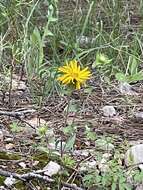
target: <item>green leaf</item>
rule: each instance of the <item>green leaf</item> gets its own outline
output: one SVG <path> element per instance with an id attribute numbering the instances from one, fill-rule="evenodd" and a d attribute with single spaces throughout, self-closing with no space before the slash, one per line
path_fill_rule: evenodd
<path id="1" fill-rule="evenodd" d="M 93 90 L 93 88 L 91 87 L 87 87 L 89 88 L 84 88 L 84 93 L 91 94 Z"/>
<path id="2" fill-rule="evenodd" d="M 65 133 L 66 135 L 69 134 L 71 135 L 72 134 L 75 132 L 75 126 L 71 125 L 66 126 L 68 127 L 63 128 L 64 135 Z"/>
<path id="3" fill-rule="evenodd" d="M 103 66 L 107 64 L 110 64 L 112 60 L 113 59 L 110 59 L 105 55 L 101 53 L 97 53 L 95 62 L 92 64 L 92 67 L 93 69 L 97 67 L 95 66 Z"/>
<path id="4" fill-rule="evenodd" d="M 116 75 L 115 76 L 118 81 L 126 82 L 127 80 L 126 76 L 124 75 L 126 74 L 120 73 L 116 73 Z"/>
<path id="5" fill-rule="evenodd" d="M 143 72 L 141 72 L 143 71 L 139 72 L 133 75 L 127 76 L 127 80 L 130 84 L 130 82 L 135 82 L 143 80 Z"/>
<path id="6" fill-rule="evenodd" d="M 38 68 L 43 62 L 44 55 L 43 50 L 43 43 L 41 37 L 40 32 L 37 27 L 36 27 L 33 32 L 30 38 L 30 39 L 32 43 L 33 47 L 38 49 L 38 55 L 35 56 L 38 56 L 38 60 L 39 64 L 38 62 Z"/>
<path id="7" fill-rule="evenodd" d="M 117 183 L 116 185 L 116 183 L 112 183 L 111 190 L 116 190 Z"/>
<path id="8" fill-rule="evenodd" d="M 45 36 L 54 36 L 54 35 L 50 30 L 46 29 L 45 28 L 44 35 Z"/>
<path id="9" fill-rule="evenodd" d="M 85 129 L 86 129 L 85 132 L 86 138 L 89 140 L 94 140 L 92 141 L 96 140 L 96 135 L 86 124 Z"/>
<path id="10" fill-rule="evenodd" d="M 56 22 L 58 19 L 51 16 L 48 17 L 49 22 Z"/>
<path id="11" fill-rule="evenodd" d="M 10 127 L 12 132 L 17 133 L 21 131 L 22 130 L 20 126 L 18 126 L 16 122 L 12 122 L 14 123 L 10 124 Z"/>
<path id="12" fill-rule="evenodd" d="M 76 134 L 75 134 L 69 138 L 67 142 L 65 147 L 65 151 L 69 151 L 73 150 L 75 141 L 76 139 Z"/>
<path id="13" fill-rule="evenodd" d="M 49 154 L 49 149 L 48 151 L 47 147 L 42 146 L 38 146 L 37 149 L 42 152 Z"/>
<path id="14" fill-rule="evenodd" d="M 129 68 L 130 74 L 131 76 L 135 74 L 137 74 L 138 64 L 137 60 L 134 56 L 130 56 L 129 59 L 130 60 L 129 64 Z"/>
<path id="15" fill-rule="evenodd" d="M 68 108 L 68 112 L 76 113 L 78 110 L 78 105 L 72 102 L 72 101 L 69 103 L 70 104 L 66 106 L 64 110 L 65 111 L 67 111 Z"/>
<path id="16" fill-rule="evenodd" d="M 63 164 L 66 166 L 70 167 L 74 167 L 75 165 L 75 160 L 71 157 L 68 155 L 64 155 L 62 159 Z"/>

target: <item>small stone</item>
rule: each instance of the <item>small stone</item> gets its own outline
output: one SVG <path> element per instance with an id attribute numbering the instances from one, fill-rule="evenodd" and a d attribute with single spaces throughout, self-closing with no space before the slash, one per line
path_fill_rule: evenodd
<path id="1" fill-rule="evenodd" d="M 27 88 L 25 84 L 25 82 L 16 80 L 17 79 L 13 79 L 12 82 L 12 90 L 23 90 L 23 91 Z"/>
<path id="2" fill-rule="evenodd" d="M 4 182 L 4 184 L 8 187 L 10 187 L 15 183 L 16 179 L 11 176 L 12 177 L 7 177 Z"/>
<path id="3" fill-rule="evenodd" d="M 140 140 L 136 141 L 130 141 L 128 142 L 130 146 L 133 146 L 138 145 L 143 143 L 143 140 Z"/>
<path id="4" fill-rule="evenodd" d="M 119 88 L 120 92 L 125 95 L 137 95 L 137 93 L 133 90 L 131 85 L 126 82 L 122 83 L 120 83 Z"/>
<path id="5" fill-rule="evenodd" d="M 2 132 L 5 139 L 7 137 L 8 138 L 12 136 L 9 132 L 10 131 L 8 131 L 4 129 L 0 129 Z"/>
<path id="6" fill-rule="evenodd" d="M 112 106 L 104 106 L 102 110 L 103 110 L 103 115 L 107 117 L 111 117 L 115 115 L 116 115 L 116 111 L 114 107 Z"/>
<path id="7" fill-rule="evenodd" d="M 137 185 L 137 186 L 135 190 L 143 190 L 143 184 L 141 184 Z"/>
<path id="8" fill-rule="evenodd" d="M 134 165 L 135 163 L 135 165 L 138 164 L 140 164 L 137 166 L 143 171 L 143 164 L 141 164 L 138 163 L 143 163 L 143 144 L 140 144 L 133 146 L 129 149 L 127 151 L 125 155 L 125 162 L 126 166 Z"/>
<path id="9" fill-rule="evenodd" d="M 44 174 L 50 177 L 52 177 L 54 175 L 58 174 L 61 168 L 61 166 L 55 162 L 51 161 L 42 169 L 47 171 L 44 172 Z"/>
<path id="10" fill-rule="evenodd" d="M 39 161 L 33 161 L 32 164 L 32 166 L 37 166 L 39 163 Z"/>
<path id="11" fill-rule="evenodd" d="M 10 138 L 6 138 L 5 137 L 4 142 L 8 143 L 12 143 L 13 142 L 13 138 L 9 137 Z"/>
<path id="12" fill-rule="evenodd" d="M 26 168 L 26 164 L 24 162 L 21 162 L 17 164 L 22 167 L 24 170 Z"/>
<path id="13" fill-rule="evenodd" d="M 138 112 L 134 114 L 136 115 L 135 116 L 137 120 L 142 120 L 143 122 L 143 112 Z"/>
<path id="14" fill-rule="evenodd" d="M 62 187 L 62 189 L 60 190 L 71 190 L 71 188 L 66 187 Z"/>
<path id="15" fill-rule="evenodd" d="M 4 186 L 0 186 L 0 190 L 7 190 Z"/>
<path id="16" fill-rule="evenodd" d="M 2 130 L 0 130 L 0 144 L 3 143 L 4 138 Z"/>
<path id="17" fill-rule="evenodd" d="M 5 145 L 6 150 L 10 150 L 14 148 L 16 146 L 14 144 L 10 143 L 9 143 Z"/>

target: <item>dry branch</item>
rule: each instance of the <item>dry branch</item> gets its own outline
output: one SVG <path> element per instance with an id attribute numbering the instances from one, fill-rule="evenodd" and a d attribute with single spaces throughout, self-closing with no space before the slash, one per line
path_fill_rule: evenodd
<path id="1" fill-rule="evenodd" d="M 28 182 L 26 181 L 34 178 L 38 178 L 37 179 L 45 181 L 49 183 L 51 183 L 55 182 L 55 181 L 47 176 L 44 176 L 40 174 L 36 174 L 39 173 L 43 173 L 45 170 L 42 171 L 42 170 L 36 172 L 35 170 L 35 172 L 31 172 L 24 174 L 19 174 L 6 171 L 5 171 L 1 169 L 0 170 L 0 174 L 1 176 L 10 177 L 17 178 L 15 179 L 22 180 L 24 182 Z M 76 190 L 85 190 L 81 188 L 76 186 L 75 184 L 71 184 L 64 182 L 62 182 L 62 185 L 71 189 Z"/>
<path id="2" fill-rule="evenodd" d="M 6 111 L 0 111 L 0 115 L 3 115 L 13 117 L 18 117 L 23 116 L 27 114 L 33 113 L 36 111 L 32 109 L 30 110 L 16 111 L 10 111 L 12 112 Z"/>
<path id="3" fill-rule="evenodd" d="M 1 169 L 0 170 L 0 175 L 7 177 L 11 177 L 12 176 L 14 178 L 24 181 L 29 180 L 33 178 L 37 178 L 41 180 L 43 180 L 50 183 L 55 181 L 47 176 L 42 176 L 42 175 L 31 172 L 24 174 L 19 174 L 6 171 L 5 171 Z"/>
<path id="4" fill-rule="evenodd" d="M 70 184 L 68 183 L 62 182 L 63 186 L 67 187 L 74 190 L 85 190 L 82 188 L 78 187 L 74 184 Z"/>

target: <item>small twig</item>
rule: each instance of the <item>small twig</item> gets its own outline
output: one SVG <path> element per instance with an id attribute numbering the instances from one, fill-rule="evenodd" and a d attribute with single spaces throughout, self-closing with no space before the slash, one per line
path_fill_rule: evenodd
<path id="1" fill-rule="evenodd" d="M 7 171 L 5 171 L 1 169 L 0 170 L 0 175 L 3 176 L 7 177 L 11 177 L 11 176 L 17 179 L 21 180 L 25 182 L 26 180 L 22 178 L 21 177 L 20 175 L 16 173 L 12 173 Z"/>
<path id="2" fill-rule="evenodd" d="M 7 177 L 10 177 L 11 176 L 17 179 L 24 181 L 34 178 L 39 178 L 37 179 L 43 180 L 50 183 L 55 181 L 47 176 L 42 176 L 42 175 L 31 172 L 24 174 L 10 173 L 12 172 L 5 171 L 1 169 L 0 170 L 0 175 Z"/>
<path id="3" fill-rule="evenodd" d="M 9 100 L 9 108 L 11 108 L 11 96 L 12 88 L 12 84 L 13 80 L 12 82 L 13 78 L 12 80 L 13 76 L 13 72 L 15 59 L 13 58 L 11 65 L 10 77 L 10 81 L 9 92 L 9 96 L 8 94 Z"/>
<path id="4" fill-rule="evenodd" d="M 133 164 L 126 167 L 127 170 L 139 167 L 139 165 L 143 165 L 143 162 L 138 163 L 134 164 Z"/>
<path id="5" fill-rule="evenodd" d="M 26 185 L 32 190 L 39 190 L 31 183 L 33 182 L 25 182 Z"/>
<path id="6" fill-rule="evenodd" d="M 66 127 L 68 118 L 70 105 L 70 96 L 68 96 L 68 100 L 67 107 L 64 120 L 63 128 L 65 128 Z M 63 150 L 64 152 L 63 148 L 64 150 L 63 146 L 63 142 L 62 133 L 61 136 L 60 147 L 61 159 L 63 156 Z"/>
<path id="7" fill-rule="evenodd" d="M 72 168 L 74 170 L 72 174 L 70 176 L 67 181 L 67 184 L 72 178 L 72 177 L 78 173 L 78 168 L 82 162 L 84 162 L 89 160 L 94 156 L 90 155 L 92 156 L 89 156 L 84 159 L 80 160 L 77 164 L 74 169 Z M 71 168 L 70 167 L 70 169 L 71 169 Z M 72 179 L 72 181 L 73 181 L 73 180 Z"/>
<path id="8" fill-rule="evenodd" d="M 32 125 L 26 121 L 21 118 L 23 116 L 27 114 L 36 112 L 36 111 L 31 109 L 31 110 L 16 111 L 10 111 L 12 112 L 4 111 L 0 111 L 0 115 L 6 115 L 4 116 L 14 117 L 23 123 L 27 124 L 29 126 L 35 130 L 36 130 L 36 127 Z"/>
<path id="9" fill-rule="evenodd" d="M 84 190 L 84 189 L 79 187 L 74 184 L 70 184 L 68 183 L 62 182 L 62 185 L 66 187 L 70 188 L 74 190 Z"/>
<path id="10" fill-rule="evenodd" d="M 45 181 L 49 183 L 51 183 L 55 182 L 55 181 L 47 176 L 43 176 L 39 174 L 36 173 L 42 173 L 46 170 L 39 170 L 34 172 L 30 172 L 25 174 L 19 174 L 6 171 L 5 171 L 1 169 L 0 170 L 0 175 L 3 176 L 8 177 L 12 177 L 27 183 L 27 181 L 33 178 L 37 178 L 41 180 Z M 62 185 L 66 187 L 70 188 L 74 190 L 85 190 L 79 187 L 74 184 L 70 184 L 65 182 L 61 182 Z"/>
<path id="11" fill-rule="evenodd" d="M 32 125 L 26 121 L 22 119 L 18 116 L 17 119 L 23 123 L 27 124 L 29 126 L 36 131 L 36 127 Z"/>
<path id="12" fill-rule="evenodd" d="M 6 111 L 0 111 L 0 115 L 4 115 L 12 117 L 18 117 L 23 116 L 27 114 L 33 113 L 36 111 L 32 109 L 30 110 L 16 111 L 10 111 L 12 112 Z"/>

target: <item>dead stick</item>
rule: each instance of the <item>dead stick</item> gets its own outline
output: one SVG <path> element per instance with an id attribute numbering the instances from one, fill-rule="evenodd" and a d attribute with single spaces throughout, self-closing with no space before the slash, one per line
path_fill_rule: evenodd
<path id="1" fill-rule="evenodd" d="M 12 111 L 11 112 L 7 111 L 0 111 L 0 115 L 4 115 L 12 117 L 17 117 L 24 116 L 24 115 L 29 113 L 33 113 L 36 111 L 34 110 L 31 109 L 31 110 L 15 111 L 16 112 Z"/>
<path id="2" fill-rule="evenodd" d="M 23 181 L 24 182 L 33 178 L 37 178 L 41 180 L 43 180 L 49 183 L 51 183 L 55 182 L 55 181 L 47 176 L 43 176 L 39 174 L 36 174 L 36 172 L 32 173 L 34 172 L 30 172 L 25 174 L 19 174 L 6 171 L 5 171 L 1 169 L 0 170 L 0 175 L 2 176 L 9 177 L 13 176 L 12 177 Z M 62 182 L 62 185 L 66 187 L 70 188 L 74 190 L 85 190 L 79 187 L 74 184 L 70 184 L 65 182 Z"/>
<path id="3" fill-rule="evenodd" d="M 79 187 L 74 184 L 70 184 L 68 183 L 62 182 L 62 185 L 66 187 L 70 188 L 74 190 L 84 190 L 84 189 Z"/>
<path id="4" fill-rule="evenodd" d="M 32 172 L 24 174 L 19 174 L 6 171 L 5 171 L 1 169 L 0 170 L 0 175 L 7 177 L 10 177 L 11 176 L 17 179 L 24 181 L 34 178 L 39 178 L 37 179 L 43 180 L 47 182 L 54 182 L 54 180 L 49 178 L 48 176 L 43 176 L 39 174 L 32 173 Z"/>

